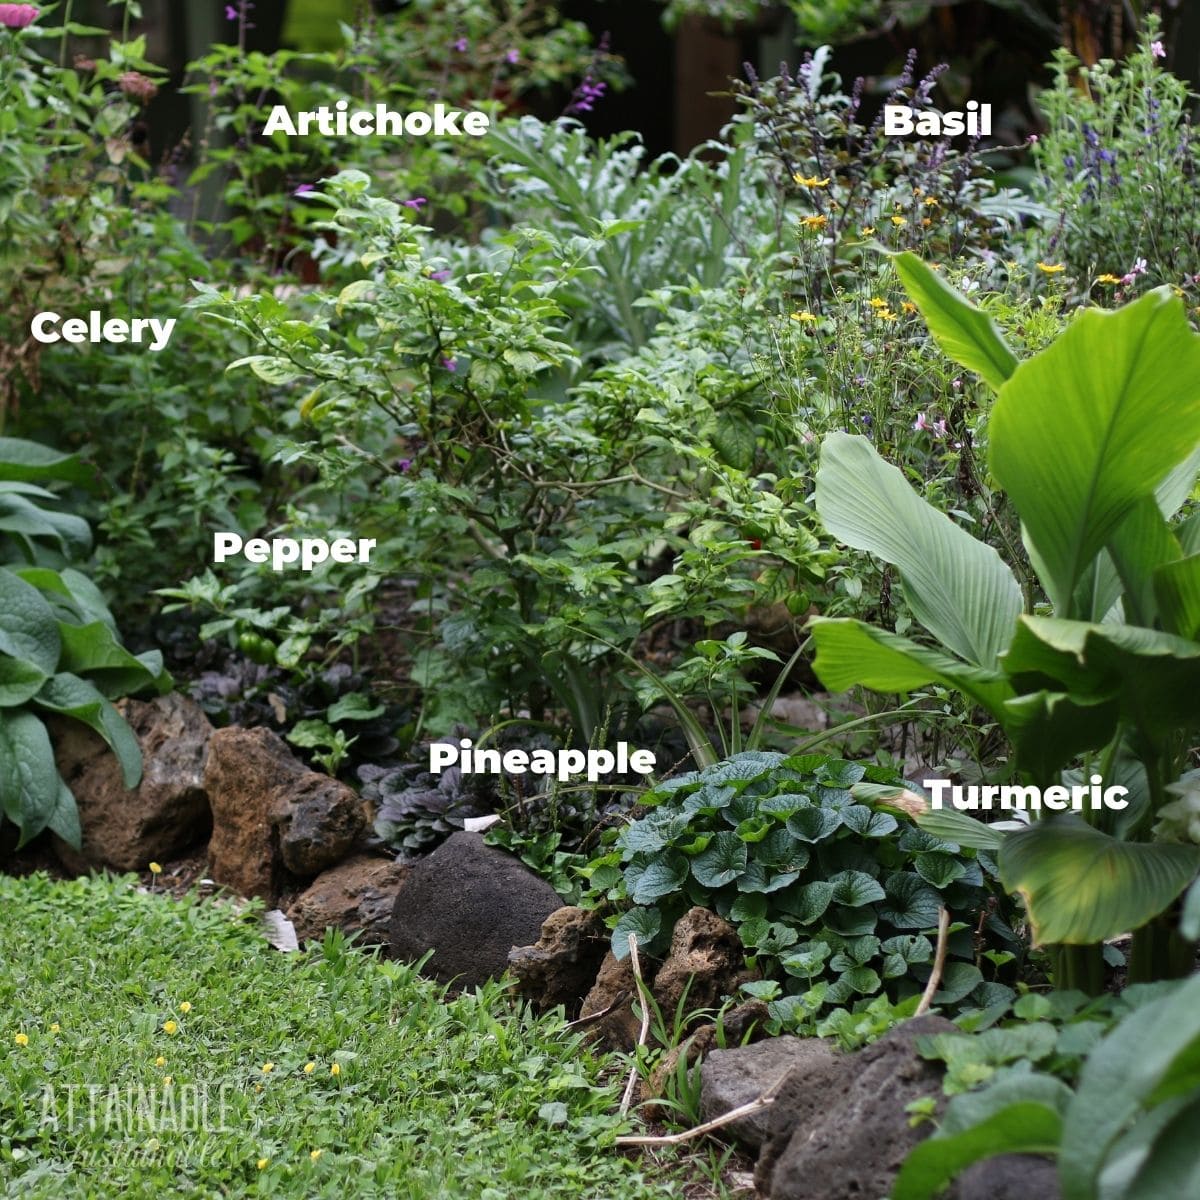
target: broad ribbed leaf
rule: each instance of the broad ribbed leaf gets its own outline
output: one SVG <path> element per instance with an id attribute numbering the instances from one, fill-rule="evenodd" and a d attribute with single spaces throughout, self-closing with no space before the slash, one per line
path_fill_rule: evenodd
<path id="1" fill-rule="evenodd" d="M 61 651 L 61 642 L 53 611 L 39 591 L 7 568 L 0 567 L 0 654 L 6 654 L 30 664 L 47 675 L 52 674 L 58 665 Z"/>
<path id="2" fill-rule="evenodd" d="M 1166 630 L 1188 639 L 1197 639 L 1200 635 L 1200 553 L 1161 565 L 1153 574 L 1153 589 L 1161 623 Z"/>
<path id="3" fill-rule="evenodd" d="M 613 931 L 611 938 L 611 948 L 615 958 L 621 960 L 629 956 L 629 935 L 634 933 L 640 952 L 653 946 L 661 931 L 662 915 L 657 908 L 638 907 L 629 910 L 622 915 Z"/>
<path id="4" fill-rule="evenodd" d="M 1195 699 L 1200 692 L 1200 642 L 1137 626 L 1103 624 L 1024 616 L 1020 620 L 1015 638 L 1004 660 L 1005 669 L 1020 685 L 1039 686 L 1039 681 L 1053 680 L 1074 696 L 1116 700 L 1122 717 L 1136 725 L 1143 736 L 1158 739 L 1167 736 L 1172 729 L 1196 726 L 1200 721 Z"/>
<path id="5" fill-rule="evenodd" d="M 61 669 L 67 672 L 87 676 L 109 699 L 125 696 L 159 684 L 161 679 L 161 655 L 134 656 L 120 644 L 110 627 L 100 620 L 84 625 L 58 622 L 62 645 Z"/>
<path id="6" fill-rule="evenodd" d="M 869 552 L 898 568 L 903 582 L 905 597 L 917 620 L 949 650 L 971 664 L 991 669 L 1012 636 L 1014 621 L 1024 605 L 1015 577 L 993 548 L 972 537 L 945 515 L 918 497 L 898 469 L 885 462 L 865 437 L 836 432 L 824 438 L 816 484 L 816 509 L 829 532 L 845 544 Z"/>
<path id="7" fill-rule="evenodd" d="M 1000 877 L 1006 889 L 1020 893 L 1025 901 L 1036 943 L 1091 945 L 1137 928 L 1164 910 L 1200 871 L 1200 848 L 1178 844 L 1122 842 L 1092 827 L 1072 813 L 1039 821 L 1008 836 L 999 854 Z"/>
<path id="8" fill-rule="evenodd" d="M 1004 843 L 1005 833 L 965 813 L 949 808 L 938 810 L 931 809 L 915 818 L 920 828 L 939 838 L 955 842 L 961 846 L 992 851 L 999 850 Z"/>
<path id="9" fill-rule="evenodd" d="M 885 886 L 886 898 L 878 910 L 881 919 L 900 929 L 925 929 L 937 926 L 940 902 L 938 894 L 913 872 L 897 872 L 888 877 Z"/>
<path id="10" fill-rule="evenodd" d="M 808 624 L 817 650 L 812 668 L 824 685 L 832 691 L 842 691 L 860 684 L 877 691 L 902 693 L 936 682 L 960 692 L 995 714 L 1012 694 L 1011 687 L 999 671 L 969 665 L 941 652 L 918 644 L 899 635 L 873 627 L 855 619 L 815 617 Z"/>
<path id="11" fill-rule="evenodd" d="M 650 904 L 678 890 L 682 886 L 688 875 L 689 862 L 682 854 L 664 853 L 655 857 L 643 867 L 632 865 L 626 871 L 630 899 L 640 905 Z"/>
<path id="12" fill-rule="evenodd" d="M 0 719 L 0 786 L 4 789 L 4 809 L 10 816 L 15 810 L 17 823 L 21 831 L 19 844 L 23 845 L 47 827 L 57 808 L 61 781 L 56 768 L 52 747 L 44 725 L 37 717 L 26 711 L 5 713 Z"/>
<path id="13" fill-rule="evenodd" d="M 1115 312 L 1084 310 L 1049 347 L 1020 365 L 1000 391 L 990 421 L 990 468 L 1010 496 L 1043 571 L 1042 581 L 1057 612 L 1066 614 L 1079 577 L 1139 500 L 1153 494 L 1170 471 L 1192 454 L 1200 440 L 1200 336 L 1190 330 L 1182 304 L 1164 287 Z"/>
<path id="14" fill-rule="evenodd" d="M 79 484 L 85 484 L 91 481 L 92 475 L 88 468 L 74 455 L 63 454 L 44 445 L 20 439 L 2 437 L 0 441 L 0 479 L 32 481 L 36 480 L 59 479 Z"/>
<path id="15" fill-rule="evenodd" d="M 862 871 L 848 870 L 833 875 L 829 881 L 833 886 L 832 898 L 835 903 L 853 908 L 857 908 L 885 899 L 885 891 L 875 878 Z"/>
<path id="16" fill-rule="evenodd" d="M 1120 714 L 1119 698 L 1109 694 L 1078 696 L 1062 692 L 1042 689 L 1017 696 L 1006 702 L 1002 720 L 1005 731 L 1013 745 L 1019 770 L 1032 778 L 1051 779 L 1081 752 L 1106 745 L 1114 734 Z"/>
<path id="17" fill-rule="evenodd" d="M 980 375 L 994 390 L 998 390 L 1017 368 L 1018 362 L 990 317 L 979 309 L 911 252 L 904 252 L 893 257 L 897 273 L 913 301 L 920 310 L 934 339 L 948 357 Z"/>
<path id="18" fill-rule="evenodd" d="M 1112 1146 L 1131 1121 L 1156 1093 L 1170 1093 L 1165 1085 L 1180 1068 L 1189 1073 L 1194 1087 L 1195 1051 L 1200 1034 L 1200 976 L 1194 976 L 1161 998 L 1141 1007 L 1123 1019 L 1116 1029 L 1099 1044 L 1085 1062 L 1074 1099 L 1068 1108 L 1062 1136 L 1061 1157 L 1064 1200 L 1093 1200 L 1096 1184 Z M 1132 1193 L 1129 1200 L 1156 1197 L 1157 1192 Z"/>

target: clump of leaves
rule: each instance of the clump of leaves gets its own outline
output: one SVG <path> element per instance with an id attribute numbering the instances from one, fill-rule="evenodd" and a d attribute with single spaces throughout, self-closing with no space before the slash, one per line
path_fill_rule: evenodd
<path id="1" fill-rule="evenodd" d="M 665 949 L 676 920 L 693 904 L 712 909 L 735 925 L 751 964 L 766 977 L 751 987 L 769 1003 L 774 1021 L 791 1028 L 815 1021 L 823 1012 L 885 994 L 895 1002 L 918 994 L 930 974 L 940 906 L 962 917 L 983 911 L 989 892 L 976 854 L 915 827 L 881 806 L 902 781 L 888 770 L 826 756 L 747 752 L 665 783 L 641 799 L 651 810 L 619 831 L 611 850 L 589 864 L 591 899 L 633 904 L 612 920 L 614 954 L 624 956 L 631 931 L 651 954 Z M 954 928 L 937 1004 L 993 1003 L 1012 994 L 1003 984 L 985 982 L 966 923 Z"/>
<path id="2" fill-rule="evenodd" d="M 481 776 L 464 776 L 458 767 L 450 767 L 437 776 L 419 761 L 385 766 L 368 764 L 357 769 L 363 785 L 361 796 L 376 808 L 375 833 L 385 843 L 406 858 L 416 858 L 431 852 L 453 833 L 464 829 L 464 819 L 483 816 L 496 810 L 495 798 L 486 794 L 494 789 L 494 783 Z"/>

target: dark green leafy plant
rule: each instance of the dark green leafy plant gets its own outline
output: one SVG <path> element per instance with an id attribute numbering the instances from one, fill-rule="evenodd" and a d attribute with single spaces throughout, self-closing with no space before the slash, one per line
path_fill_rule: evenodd
<path id="1" fill-rule="evenodd" d="M 151 687 L 166 691 L 171 685 L 157 650 L 134 656 L 121 646 L 114 621 L 98 591 L 86 576 L 66 566 L 59 571 L 40 563 L 49 556 L 61 560 L 65 552 L 86 550 L 91 538 L 85 522 L 46 506 L 54 494 L 32 480 L 81 478 L 82 469 L 76 460 L 29 442 L 0 438 L 0 535 L 0 551 L 11 565 L 0 565 L 0 813 L 18 828 L 21 845 L 48 827 L 73 845 L 79 845 L 80 829 L 74 797 L 59 774 L 43 716 L 56 713 L 91 726 L 110 746 L 120 761 L 127 788 L 137 785 L 141 774 L 141 752 L 132 732 L 110 700 Z M 23 562 L 10 552 L 18 548 L 28 561 Z"/>
<path id="2" fill-rule="evenodd" d="M 928 932 L 937 925 L 941 906 L 964 916 L 978 912 L 987 898 L 983 873 L 975 855 L 912 826 L 875 804 L 875 796 L 895 790 L 896 776 L 890 771 L 816 754 L 787 757 L 779 753 L 747 752 L 661 785 L 641 798 L 651 811 L 620 831 L 613 850 L 589 864 L 592 897 L 633 904 L 613 920 L 612 946 L 619 958 L 627 954 L 629 932 L 652 954 L 667 946 L 674 923 L 692 904 L 709 907 L 735 924 L 751 965 L 772 978 L 750 986 L 771 1004 L 773 1017 L 783 1025 L 798 1025 L 827 1009 L 886 992 L 895 999 L 915 995 L 929 972 L 935 948 Z M 986 1003 L 1011 994 L 1002 984 L 986 983 L 962 926 L 949 940 L 950 954 L 937 1002 L 952 1006 L 969 998 Z"/>
<path id="3" fill-rule="evenodd" d="M 1059 1079 L 1036 1071 L 1010 1072 L 983 1091 L 959 1096 L 950 1104 L 938 1133 L 911 1152 L 893 1186 L 892 1200 L 931 1200 L 958 1173 L 978 1160 L 1005 1153 L 1056 1154 L 1063 1200 L 1183 1200 L 1196 1194 L 1200 1181 L 1200 1147 L 1195 1136 L 1200 1100 L 1195 1053 L 1200 1040 L 1200 976 L 1192 978 L 1130 1014 L 1089 1053 L 1074 1091 Z"/>

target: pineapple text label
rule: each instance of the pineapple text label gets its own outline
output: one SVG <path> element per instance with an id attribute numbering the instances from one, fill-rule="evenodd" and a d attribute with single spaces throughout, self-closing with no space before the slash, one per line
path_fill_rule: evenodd
<path id="1" fill-rule="evenodd" d="M 374 111 L 363 109 L 348 111 L 348 101 L 340 100 L 332 107 L 325 105 L 313 110 L 299 111 L 293 116 L 284 105 L 274 105 L 263 129 L 264 136 L 281 133 L 287 136 L 303 136 L 313 132 L 328 136 L 369 136 L 380 135 L 422 137 L 430 135 L 437 137 L 483 136 L 489 130 L 490 118 L 487 113 L 477 110 L 463 112 L 441 103 L 434 104 L 432 111 L 414 109 L 404 113 L 390 109 L 385 104 L 376 104 Z"/>
<path id="2" fill-rule="evenodd" d="M 538 750 L 474 748 L 471 738 L 463 738 L 456 742 L 434 742 L 429 746 L 429 771 L 440 775 L 445 769 L 457 766 L 465 774 L 555 775 L 560 782 L 586 772 L 586 781 L 595 782 L 605 775 L 635 773 L 648 776 L 655 768 L 654 752 L 644 749 L 631 750 L 627 742 L 618 742 L 615 750 L 589 749 Z"/>
<path id="3" fill-rule="evenodd" d="M 148 348 L 153 352 L 161 351 L 168 344 L 178 319 L 136 318 L 127 319 L 117 318 L 104 319 L 100 310 L 91 310 L 86 318 L 72 317 L 64 319 L 57 312 L 45 311 L 36 314 L 31 323 L 31 335 L 40 343 L 51 344 L 63 341 L 75 344 L 88 343 L 105 343 L 120 344 L 128 342 L 139 344 L 146 340 L 147 332 L 153 336 Z"/>
<path id="4" fill-rule="evenodd" d="M 370 552 L 377 544 L 376 539 L 336 539 L 331 543 L 323 539 L 307 538 L 298 540 L 289 538 L 267 539 L 253 538 L 244 542 L 238 534 L 230 532 L 214 532 L 213 561 L 217 564 L 241 555 L 250 563 L 271 563 L 273 571 L 278 572 L 298 566 L 303 571 L 310 571 L 319 563 L 330 560 L 336 563 L 366 563 L 370 561 Z"/>
<path id="5" fill-rule="evenodd" d="M 1128 806 L 1129 789 L 1118 784 L 1104 789 L 1102 776 L 1093 773 L 1088 784 L 1054 785 L 1042 789 L 1036 786 L 1002 785 L 958 785 L 947 779 L 926 779 L 921 782 L 932 794 L 932 808 L 938 811 L 948 806 L 960 811 L 1036 811 L 1044 808 L 1050 811 L 1075 811 L 1108 809 L 1123 810 Z"/>

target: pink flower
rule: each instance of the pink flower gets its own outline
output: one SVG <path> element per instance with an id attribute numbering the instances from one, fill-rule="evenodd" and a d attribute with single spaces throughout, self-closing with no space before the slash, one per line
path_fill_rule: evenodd
<path id="1" fill-rule="evenodd" d="M 941 438 L 946 436 L 947 432 L 947 423 L 945 419 L 939 419 L 934 424 L 933 429 L 935 436 Z"/>
<path id="2" fill-rule="evenodd" d="M 301 197 L 309 194 L 315 191 L 314 185 L 310 183 L 302 183 L 292 191 L 292 195 L 296 197 Z"/>
<path id="3" fill-rule="evenodd" d="M 451 357 L 444 357 L 439 361 L 444 369 L 452 373 L 457 371 L 457 362 L 455 358 Z"/>
<path id="4" fill-rule="evenodd" d="M 1156 58 L 1166 58 L 1166 51 L 1162 40 L 1156 40 L 1151 43 L 1150 49 L 1152 54 Z"/>
<path id="5" fill-rule="evenodd" d="M 509 49 L 504 57 L 504 61 L 510 65 L 517 65 L 520 60 L 520 53 L 515 49 Z"/>
<path id="6" fill-rule="evenodd" d="M 39 12 L 37 6 L 30 4 L 22 4 L 2 3 L 0 7 L 0 24 L 10 29 L 18 30 L 25 28 L 38 18 Z"/>
<path id="7" fill-rule="evenodd" d="M 916 420 L 913 426 L 914 431 L 930 431 L 932 428 L 927 419 L 925 412 L 919 412 Z"/>
<path id="8" fill-rule="evenodd" d="M 1130 284 L 1134 282 L 1138 276 L 1147 273 L 1148 269 L 1147 263 L 1145 259 L 1139 257 L 1126 274 L 1121 277 L 1121 282 L 1125 284 Z"/>

